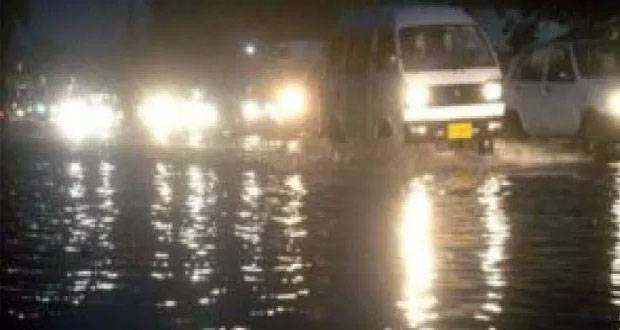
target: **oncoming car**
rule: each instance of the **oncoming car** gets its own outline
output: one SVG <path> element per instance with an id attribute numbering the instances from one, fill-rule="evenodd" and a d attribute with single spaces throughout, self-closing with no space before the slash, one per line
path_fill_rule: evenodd
<path id="1" fill-rule="evenodd" d="M 246 133 L 271 133 L 285 137 L 294 137 L 311 134 L 319 131 L 320 97 L 320 85 L 324 72 L 324 45 L 321 41 L 298 40 L 296 41 L 282 42 L 272 49 L 270 53 L 260 59 L 262 65 L 260 72 L 254 78 L 254 83 L 246 90 L 246 94 L 240 100 L 241 115 Z"/>
<path id="2" fill-rule="evenodd" d="M 50 118 L 62 135 L 62 137 L 74 143 L 79 143 L 89 141 L 94 141 L 107 142 L 115 137 L 123 117 L 119 107 L 117 98 L 114 94 L 98 92 L 92 92 L 68 96 L 60 98 L 50 109 Z"/>
<path id="3" fill-rule="evenodd" d="M 432 6 L 410 6 L 361 10 L 342 19 L 332 42 L 328 57 L 326 97 L 324 125 L 332 138 L 338 140 L 357 139 L 390 139 L 396 142 L 455 141 L 475 141 L 480 153 L 492 152 L 494 138 L 501 130 L 504 105 L 502 98 L 501 72 L 496 55 L 486 37 L 474 20 L 459 8 Z"/>
<path id="4" fill-rule="evenodd" d="M 585 141 L 588 148 L 607 149 L 611 143 L 620 141 L 620 44 L 596 40 L 578 40 L 576 41 L 557 41 L 525 50 L 513 61 L 506 82 L 507 103 L 506 130 L 508 134 L 519 136 L 571 138 Z"/>
<path id="5" fill-rule="evenodd" d="M 215 128 L 219 120 L 219 112 L 215 103 L 205 100 L 204 93 L 199 89 L 192 89 L 190 93 L 178 93 L 162 92 L 150 95 L 144 98 L 138 109 L 140 120 L 147 129 L 150 136 L 160 145 L 179 144 L 191 147 L 203 146 L 207 139 L 215 134 Z"/>

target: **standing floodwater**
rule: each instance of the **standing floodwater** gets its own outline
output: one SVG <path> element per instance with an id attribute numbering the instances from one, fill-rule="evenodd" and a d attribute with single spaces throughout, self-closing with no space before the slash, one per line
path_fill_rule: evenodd
<path id="1" fill-rule="evenodd" d="M 153 156 L 133 148 L 97 152 L 24 150 L 8 147 L 2 154 L 8 161 L 2 167 L 2 224 L 1 309 L 3 329 L 36 327 L 55 328 L 217 328 L 222 327 L 289 328 L 293 327 L 374 329 L 416 327 L 457 328 L 616 327 L 620 308 L 620 169 L 614 166 L 598 167 L 590 164 L 520 168 L 511 170 L 474 168 L 417 171 L 378 166 L 366 167 L 331 163 L 309 168 L 285 169 L 249 160 L 242 152 L 208 153 L 185 157 L 167 155 Z"/>

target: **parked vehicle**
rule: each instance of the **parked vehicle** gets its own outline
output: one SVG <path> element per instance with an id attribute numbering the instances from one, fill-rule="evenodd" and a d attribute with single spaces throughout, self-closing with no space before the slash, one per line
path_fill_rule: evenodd
<path id="1" fill-rule="evenodd" d="M 558 41 L 530 48 L 522 52 L 512 63 L 506 82 L 507 96 L 507 132 L 512 135 L 540 137 L 559 137 L 586 140 L 589 147 L 607 148 L 610 143 L 620 141 L 620 45 L 607 41 L 585 40 Z"/>
<path id="2" fill-rule="evenodd" d="M 354 12 L 341 20 L 332 42 L 329 54 L 327 73 L 325 126 L 333 140 L 359 139 L 366 140 L 391 139 L 395 142 L 454 141 L 475 141 L 481 154 L 492 151 L 494 139 L 501 130 L 504 105 L 502 98 L 501 72 L 497 58 L 487 38 L 473 19 L 459 8 L 435 6 L 410 6 L 369 9 Z"/>

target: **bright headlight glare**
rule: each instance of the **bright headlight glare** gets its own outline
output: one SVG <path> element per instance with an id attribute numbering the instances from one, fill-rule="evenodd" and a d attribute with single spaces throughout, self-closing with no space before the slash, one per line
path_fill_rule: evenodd
<path id="1" fill-rule="evenodd" d="M 620 114 L 620 91 L 617 91 L 609 96 L 608 105 L 609 109 L 614 112 L 618 114 Z"/>
<path id="2" fill-rule="evenodd" d="M 81 99 L 70 99 L 62 102 L 57 108 L 55 121 L 64 135 L 73 140 L 80 140 L 90 137 L 105 139 L 111 136 L 112 130 L 118 119 L 118 117 L 115 112 L 110 106 L 102 104 L 97 104 L 93 105 Z"/>
<path id="3" fill-rule="evenodd" d="M 98 135 L 101 138 L 108 138 L 116 121 L 117 117 L 114 111 L 111 107 L 104 105 L 100 105 L 93 108 L 91 113 L 93 124 L 93 133 Z"/>
<path id="4" fill-rule="evenodd" d="M 261 115 L 261 110 L 259 105 L 257 101 L 251 100 L 245 100 L 244 102 L 243 100 L 241 107 L 243 118 L 250 121 L 257 120 Z"/>
<path id="5" fill-rule="evenodd" d="M 74 140 L 80 140 L 87 136 L 89 131 L 88 125 L 92 124 L 87 115 L 90 109 L 88 107 L 87 103 L 78 99 L 69 99 L 71 100 L 66 100 L 61 103 L 58 108 L 58 112 L 56 120 L 62 133 L 67 137 Z"/>
<path id="6" fill-rule="evenodd" d="M 218 116 L 215 106 L 211 104 L 200 102 L 193 101 L 188 103 L 186 108 L 185 119 L 186 125 L 190 128 L 203 128 L 208 127 L 213 125 L 217 122 Z"/>
<path id="7" fill-rule="evenodd" d="M 176 113 L 178 110 L 178 102 L 175 98 L 168 94 L 160 94 L 147 98 L 140 107 L 140 115 L 141 119 L 144 123 L 158 139 L 165 139 L 166 137 L 178 124 L 179 119 Z"/>
<path id="8" fill-rule="evenodd" d="M 298 114 L 305 109 L 306 105 L 306 94 L 305 90 L 302 86 L 298 85 L 288 85 L 281 88 L 278 92 L 277 97 L 278 105 L 286 114 L 294 116 Z"/>
<path id="9" fill-rule="evenodd" d="M 489 101 L 493 101 L 500 100 L 503 94 L 503 88 L 501 83 L 499 82 L 488 82 L 483 86 L 482 90 L 482 94 L 485 100 Z"/>
<path id="10" fill-rule="evenodd" d="M 429 87 L 422 85 L 411 85 L 407 87 L 406 92 L 405 99 L 406 97 L 406 103 L 407 107 L 416 107 L 428 105 L 430 101 L 431 95 Z"/>

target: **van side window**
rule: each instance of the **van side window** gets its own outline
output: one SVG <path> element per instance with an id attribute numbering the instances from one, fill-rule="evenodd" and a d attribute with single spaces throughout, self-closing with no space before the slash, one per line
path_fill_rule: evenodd
<path id="1" fill-rule="evenodd" d="M 519 80 L 524 81 L 540 81 L 542 80 L 545 57 L 546 53 L 546 49 L 542 50 L 537 50 L 531 53 L 527 54 L 521 58 L 518 69 L 518 76 Z"/>
<path id="2" fill-rule="evenodd" d="M 357 35 L 352 37 L 349 41 L 346 58 L 346 70 L 347 74 L 364 74 L 368 72 L 368 66 L 370 58 L 371 42 L 370 35 Z"/>
<path id="3" fill-rule="evenodd" d="M 378 30 L 377 33 L 377 45 L 376 53 L 374 59 L 374 64 L 377 70 L 381 71 L 385 70 L 389 70 L 393 67 L 394 63 L 392 58 L 395 54 L 395 42 L 394 35 L 393 31 L 387 30 Z"/>
<path id="4" fill-rule="evenodd" d="M 552 82 L 571 82 L 575 80 L 575 75 L 573 65 L 571 59 L 571 53 L 569 48 L 565 46 L 557 46 L 552 49 L 549 56 L 549 65 L 547 81 Z"/>

